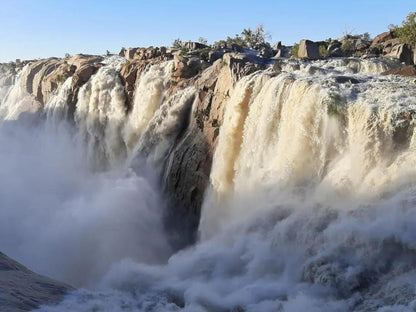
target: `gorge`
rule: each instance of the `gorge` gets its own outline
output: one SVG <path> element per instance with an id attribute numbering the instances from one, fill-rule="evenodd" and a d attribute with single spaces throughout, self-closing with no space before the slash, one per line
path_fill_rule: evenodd
<path id="1" fill-rule="evenodd" d="M 399 59 L 385 56 L 310 58 L 263 57 L 253 51 L 212 53 L 206 62 L 200 55 L 164 48 L 122 49 L 119 55 L 100 56 L 80 55 L 23 62 L 19 68 L 2 68 L 0 75 L 0 169 L 4 183 L 0 191 L 0 250 L 38 273 L 69 284 L 59 286 L 58 299 L 25 306 L 20 309 L 48 312 L 83 311 L 409 311 L 415 310 L 416 254 L 416 131 L 416 78 L 388 74 L 406 67 Z M 6 309 L 8 300 L 16 294 L 10 293 L 0 299 Z"/>

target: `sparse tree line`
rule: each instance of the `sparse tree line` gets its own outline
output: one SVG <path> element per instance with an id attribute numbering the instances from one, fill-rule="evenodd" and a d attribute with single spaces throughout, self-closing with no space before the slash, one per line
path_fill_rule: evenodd
<path id="1" fill-rule="evenodd" d="M 214 42 L 210 47 L 216 49 L 229 49 L 233 50 L 244 49 L 251 49 L 260 51 L 273 48 L 269 42 L 270 36 L 264 29 L 263 25 L 259 25 L 254 30 L 250 28 L 245 29 L 239 34 L 237 34 L 233 37 L 227 36 L 227 38 Z M 339 41 L 329 38 L 324 41 L 318 42 L 319 48 L 319 53 L 320 57 L 328 57 L 332 55 L 330 49 L 339 42 L 338 47 L 343 56 L 354 56 L 358 57 L 363 55 L 363 51 L 367 49 L 371 43 L 372 39 L 368 32 L 361 34 L 352 34 L 351 31 L 345 30 L 342 37 Z M 416 43 L 416 11 L 408 14 L 401 26 L 393 25 L 387 26 L 397 37 L 404 44 L 408 45 L 410 49 L 415 49 Z M 178 38 L 172 42 L 172 47 L 177 49 L 186 50 L 186 42 Z M 299 44 L 295 43 L 290 49 L 290 56 L 298 56 Z M 206 38 L 200 37 L 198 42 L 208 46 L 208 42 Z M 359 47 L 357 48 L 357 43 Z"/>

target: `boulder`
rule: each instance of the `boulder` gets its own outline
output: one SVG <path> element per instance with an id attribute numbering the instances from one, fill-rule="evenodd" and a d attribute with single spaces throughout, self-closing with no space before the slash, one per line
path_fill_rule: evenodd
<path id="1" fill-rule="evenodd" d="M 372 47 L 383 43 L 388 40 L 395 38 L 396 38 L 396 35 L 394 31 L 387 31 L 389 32 L 385 32 L 378 35 L 374 38 L 371 44 Z"/>
<path id="2" fill-rule="evenodd" d="M 399 39 L 398 38 L 395 38 L 387 40 L 381 44 L 382 48 L 382 54 L 385 55 L 391 53 L 394 47 L 400 45 L 401 43 Z"/>
<path id="3" fill-rule="evenodd" d="M 14 312 L 29 311 L 37 308 L 41 305 L 48 304 L 54 304 L 59 302 L 67 292 L 74 289 L 70 286 L 65 284 L 37 274 L 31 271 L 19 263 L 13 260 L 0 252 L 0 311 L 7 312 Z"/>
<path id="4" fill-rule="evenodd" d="M 273 45 L 273 49 L 276 50 L 277 50 L 281 49 L 282 45 L 281 41 L 279 41 L 274 44 L 276 45 Z"/>
<path id="5" fill-rule="evenodd" d="M 208 48 L 209 46 L 205 44 L 198 42 L 193 42 L 189 41 L 184 43 L 183 44 L 183 48 L 187 49 L 188 50 L 195 50 Z"/>
<path id="6" fill-rule="evenodd" d="M 318 45 L 314 42 L 309 40 L 301 40 L 299 47 L 298 53 L 298 57 L 300 58 L 313 59 L 318 59 L 319 57 L 319 49 Z"/>
<path id="7" fill-rule="evenodd" d="M 386 56 L 395 58 L 408 65 L 414 64 L 413 63 L 413 53 L 409 47 L 405 44 L 399 44 L 395 46 L 394 46 L 389 54 L 386 55 Z"/>
<path id="8" fill-rule="evenodd" d="M 138 48 L 129 48 L 125 49 L 124 53 L 124 57 L 128 60 L 132 60 L 134 57 Z"/>
<path id="9" fill-rule="evenodd" d="M 334 57 L 339 57 L 343 56 L 343 53 L 341 48 L 342 44 L 341 42 L 337 40 L 334 40 L 330 42 L 327 48 L 329 55 L 329 56 Z"/>
<path id="10" fill-rule="evenodd" d="M 408 65 L 408 66 L 397 69 L 392 69 L 384 72 L 380 74 L 383 75 L 393 75 L 410 76 L 416 76 L 416 70 L 415 66 L 411 65 Z"/>
<path id="11" fill-rule="evenodd" d="M 211 65 L 212 64 L 217 60 L 222 58 L 225 53 L 225 51 L 223 50 L 213 50 L 215 51 L 210 51 L 208 54 L 208 61 Z"/>
<path id="12" fill-rule="evenodd" d="M 275 54 L 270 44 L 266 43 L 258 47 L 257 49 L 259 52 L 259 56 L 265 58 L 270 58 L 274 56 Z"/>

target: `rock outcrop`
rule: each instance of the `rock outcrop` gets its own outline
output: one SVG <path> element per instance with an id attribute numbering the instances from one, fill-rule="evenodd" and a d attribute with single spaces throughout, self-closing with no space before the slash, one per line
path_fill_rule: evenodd
<path id="1" fill-rule="evenodd" d="M 4 254 L 0 252 L 0 311 L 5 312 L 12 312 L 29 311 L 36 308 L 44 304 L 51 304 L 59 302 L 68 291 L 73 290 L 71 286 L 64 284 L 43 276 L 34 273 L 22 265 L 8 257 Z"/>
<path id="2" fill-rule="evenodd" d="M 318 45 L 314 42 L 309 40 L 301 40 L 299 45 L 298 56 L 299 58 L 314 59 L 318 59 L 319 57 L 319 49 Z"/>

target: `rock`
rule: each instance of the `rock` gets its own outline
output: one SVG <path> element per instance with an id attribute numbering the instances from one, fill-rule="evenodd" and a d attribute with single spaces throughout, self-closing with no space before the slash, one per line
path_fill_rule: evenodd
<path id="1" fill-rule="evenodd" d="M 343 56 L 343 52 L 341 48 L 342 44 L 341 42 L 337 40 L 334 40 L 329 44 L 327 49 L 330 57 L 341 57 Z"/>
<path id="2" fill-rule="evenodd" d="M 416 66 L 416 44 L 415 44 L 412 50 L 413 50 L 413 64 L 415 64 Z"/>
<path id="3" fill-rule="evenodd" d="M 194 76 L 198 73 L 201 68 L 201 64 L 199 58 L 195 57 L 190 57 L 192 58 L 185 57 L 175 53 L 174 58 L 174 62 L 175 62 L 173 74 L 172 76 L 177 78 L 181 78 L 188 79 Z"/>
<path id="4" fill-rule="evenodd" d="M 244 53 L 245 52 L 245 48 L 242 46 L 235 43 L 233 43 L 228 47 L 227 45 L 227 48 L 231 49 L 234 52 L 240 53 Z"/>
<path id="5" fill-rule="evenodd" d="M 286 46 L 283 46 L 279 40 L 273 47 L 274 56 L 272 58 L 274 59 L 284 57 L 290 57 L 290 48 Z"/>
<path id="6" fill-rule="evenodd" d="M 134 57 L 138 48 L 128 48 L 124 50 L 124 57 L 128 60 L 132 60 Z"/>
<path id="7" fill-rule="evenodd" d="M 188 41 L 183 44 L 183 48 L 190 50 L 195 50 L 209 48 L 209 46 L 205 44 L 203 44 L 199 42 L 194 42 Z"/>
<path id="8" fill-rule="evenodd" d="M 383 43 L 388 40 L 395 38 L 396 38 L 396 35 L 394 31 L 387 31 L 389 32 L 385 32 L 378 35 L 374 38 L 371 44 L 372 47 L 376 46 Z"/>
<path id="9" fill-rule="evenodd" d="M 210 51 L 208 55 L 208 61 L 211 65 L 212 64 L 217 60 L 221 58 L 222 58 L 225 53 L 225 51 L 223 50 L 213 50 L 215 51 Z"/>
<path id="10" fill-rule="evenodd" d="M 34 273 L 22 265 L 0 252 L 0 311 L 5 312 L 16 312 L 33 310 L 37 308 L 41 305 L 58 303 L 68 291 L 73 290 L 71 286 L 65 284 Z"/>
<path id="11" fill-rule="evenodd" d="M 309 40 L 301 40 L 299 47 L 298 53 L 298 57 L 300 58 L 313 59 L 318 59 L 319 57 L 319 49 L 318 45 L 314 42 Z"/>
<path id="12" fill-rule="evenodd" d="M 357 79 L 352 77 L 344 76 L 336 76 L 335 78 L 335 82 L 340 83 L 347 83 L 356 84 L 361 82 Z"/>
<path id="13" fill-rule="evenodd" d="M 273 47 L 274 50 L 278 50 L 281 49 L 282 46 L 281 41 L 278 41 Z"/>
<path id="14" fill-rule="evenodd" d="M 99 63 L 103 61 L 104 59 L 103 57 L 99 56 L 83 54 L 78 54 L 69 58 L 67 61 L 68 64 L 73 65 L 78 69 L 81 67 L 86 64 L 90 64 Z"/>
<path id="15" fill-rule="evenodd" d="M 382 53 L 384 55 L 391 53 L 393 48 L 401 44 L 400 40 L 397 38 L 393 38 L 395 39 L 390 39 L 386 41 L 382 44 L 382 49 L 381 47 Z"/>
<path id="16" fill-rule="evenodd" d="M 78 94 L 80 87 L 84 85 L 90 78 L 94 74 L 95 74 L 102 65 L 101 63 L 84 63 L 81 67 L 76 70 L 72 78 L 71 91 L 68 97 L 68 114 L 71 119 L 75 111 L 75 106 L 77 102 L 78 98 Z"/>
<path id="17" fill-rule="evenodd" d="M 274 56 L 274 52 L 271 46 L 267 43 L 266 44 L 262 44 L 259 48 L 258 46 L 259 56 L 265 58 L 270 58 Z"/>
<path id="18" fill-rule="evenodd" d="M 262 58 L 256 56 L 252 54 L 240 53 L 226 53 L 223 58 L 224 62 L 228 65 L 231 71 L 232 76 L 235 81 L 239 80 L 242 76 L 248 75 L 258 70 L 265 68 L 267 62 Z"/>
<path id="19" fill-rule="evenodd" d="M 397 69 L 391 69 L 380 74 L 383 75 L 393 75 L 410 76 L 416 76 L 416 70 L 415 66 L 411 65 L 405 67 Z"/>
<path id="20" fill-rule="evenodd" d="M 22 77 L 22 83 L 26 90 L 29 94 L 33 94 L 33 81 L 35 76 L 38 72 L 42 70 L 42 68 L 52 59 L 43 59 L 30 64 L 28 68 Z"/>
<path id="21" fill-rule="evenodd" d="M 128 61 L 121 66 L 120 71 L 120 76 L 125 88 L 126 98 L 127 102 L 127 106 L 130 107 L 133 100 L 136 81 L 140 75 L 149 63 L 149 61 L 139 60 L 135 60 L 131 61 Z"/>
<path id="22" fill-rule="evenodd" d="M 405 44 L 400 44 L 393 47 L 390 53 L 385 56 L 387 56 L 399 59 L 400 61 L 405 63 L 405 64 L 409 65 L 413 64 L 413 54 L 409 47 Z"/>

